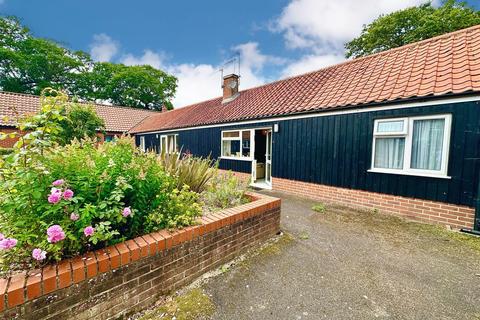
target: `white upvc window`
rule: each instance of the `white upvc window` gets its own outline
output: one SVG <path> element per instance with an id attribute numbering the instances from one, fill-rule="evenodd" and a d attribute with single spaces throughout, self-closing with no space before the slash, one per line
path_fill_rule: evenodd
<path id="1" fill-rule="evenodd" d="M 146 151 L 145 144 L 145 136 L 140 136 L 140 149 L 144 152 Z"/>
<path id="2" fill-rule="evenodd" d="M 253 156 L 252 152 L 252 140 L 254 136 L 254 130 L 231 130 L 227 131 L 222 131 L 221 146 L 221 157 L 224 158 L 229 159 L 252 160 Z"/>
<path id="3" fill-rule="evenodd" d="M 403 118 L 381 119 L 375 120 L 374 124 L 372 158 L 372 163 L 370 171 L 375 172 L 434 177 L 447 178 L 448 160 L 451 126 L 451 114 L 443 114 L 441 115 L 435 115 Z"/>
<path id="4" fill-rule="evenodd" d="M 179 152 L 178 141 L 178 134 L 172 134 L 168 135 L 161 135 L 160 138 L 160 152 L 170 154 Z"/>

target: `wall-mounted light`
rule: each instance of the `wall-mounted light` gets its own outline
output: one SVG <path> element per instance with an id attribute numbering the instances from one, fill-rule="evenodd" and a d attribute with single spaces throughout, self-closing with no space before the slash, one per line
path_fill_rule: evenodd
<path id="1" fill-rule="evenodd" d="M 279 130 L 279 124 L 277 123 L 275 123 L 273 129 L 274 132 L 278 132 Z"/>

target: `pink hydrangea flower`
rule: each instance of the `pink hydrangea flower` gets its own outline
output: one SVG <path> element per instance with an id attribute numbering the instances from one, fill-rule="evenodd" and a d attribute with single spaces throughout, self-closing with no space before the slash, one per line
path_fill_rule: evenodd
<path id="1" fill-rule="evenodd" d="M 2 240 L 0 240 L 0 249 L 3 250 L 8 250 L 16 246 L 17 242 L 17 240 L 13 238 L 6 238 Z"/>
<path id="2" fill-rule="evenodd" d="M 127 217 L 131 215 L 132 213 L 131 209 L 129 208 L 131 207 L 126 207 L 124 208 L 122 213 L 123 217 Z"/>
<path id="3" fill-rule="evenodd" d="M 85 237 L 86 236 L 88 237 L 93 235 L 94 233 L 94 228 L 91 226 L 87 226 L 84 230 Z"/>
<path id="4" fill-rule="evenodd" d="M 57 225 L 51 225 L 47 230 L 47 234 L 48 236 L 47 241 L 50 243 L 55 243 L 65 239 L 65 234 L 61 226 Z"/>
<path id="5" fill-rule="evenodd" d="M 35 260 L 40 261 L 46 259 L 46 251 L 44 251 L 38 248 L 34 248 L 32 252 L 32 256 Z"/>
<path id="6" fill-rule="evenodd" d="M 51 184 L 54 186 L 59 186 L 63 185 L 65 181 L 62 179 L 58 179 L 60 180 L 56 180 Z"/>
<path id="7" fill-rule="evenodd" d="M 74 192 L 72 190 L 68 189 L 66 189 L 63 194 L 63 198 L 67 200 L 72 198 L 74 194 Z"/>
<path id="8" fill-rule="evenodd" d="M 72 221 L 77 221 L 79 219 L 79 215 L 75 213 L 71 213 L 70 218 Z"/>
<path id="9" fill-rule="evenodd" d="M 54 204 L 58 203 L 61 199 L 61 190 L 60 190 L 56 188 L 52 188 L 51 191 L 50 195 L 48 197 L 48 202 Z"/>

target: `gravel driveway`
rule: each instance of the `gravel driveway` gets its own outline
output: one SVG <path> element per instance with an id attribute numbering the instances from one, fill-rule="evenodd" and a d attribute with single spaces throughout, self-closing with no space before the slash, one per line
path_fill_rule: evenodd
<path id="1" fill-rule="evenodd" d="M 203 285 L 204 292 L 210 296 L 216 310 L 212 319 L 432 319 L 480 319 L 480 239 L 448 231 L 438 227 L 407 222 L 393 217 L 366 211 L 362 212 L 328 205 L 323 213 L 310 210 L 315 202 L 286 195 L 273 193 L 283 199 L 282 210 L 282 228 L 286 233 L 278 243 L 267 247 L 257 255 L 249 258 L 220 275 L 211 279 Z"/>

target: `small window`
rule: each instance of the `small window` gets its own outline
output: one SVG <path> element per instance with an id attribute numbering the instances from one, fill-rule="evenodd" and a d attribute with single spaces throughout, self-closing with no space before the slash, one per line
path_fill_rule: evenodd
<path id="1" fill-rule="evenodd" d="M 140 136 L 140 149 L 145 152 L 146 151 L 145 144 L 145 136 Z"/>
<path id="2" fill-rule="evenodd" d="M 433 116 L 428 116 L 393 119 L 386 119 L 376 120 L 374 124 L 374 129 L 372 163 L 372 167 L 371 171 L 402 174 L 447 177 L 447 169 L 448 155 L 451 121 L 451 115 L 437 115 Z"/>
<path id="3" fill-rule="evenodd" d="M 114 135 L 106 135 L 104 141 L 107 142 L 111 142 L 115 140 L 116 138 L 116 136 Z"/>
<path id="4" fill-rule="evenodd" d="M 173 134 L 171 135 L 162 135 L 160 138 L 160 142 L 161 150 L 159 151 L 164 152 L 170 154 L 179 152 L 178 143 L 178 134 Z"/>
<path id="5" fill-rule="evenodd" d="M 376 124 L 376 133 L 379 134 L 406 134 L 407 130 L 407 119 L 400 119 L 396 120 L 378 120 Z"/>
<path id="6" fill-rule="evenodd" d="M 251 160 L 252 155 L 251 150 L 252 130 L 238 130 L 234 131 L 222 131 L 221 154 L 222 158 L 228 158 L 247 159 Z"/>

